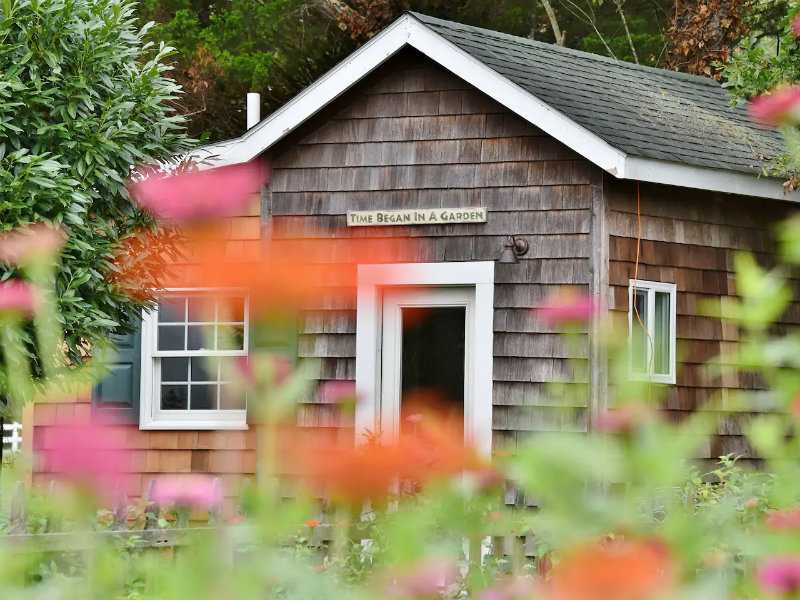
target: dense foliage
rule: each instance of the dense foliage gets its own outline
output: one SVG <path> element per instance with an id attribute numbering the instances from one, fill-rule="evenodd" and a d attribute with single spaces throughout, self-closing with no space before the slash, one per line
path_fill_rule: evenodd
<path id="1" fill-rule="evenodd" d="M 134 2 L 127 0 L 3 0 L 0 4 L 0 232 L 43 221 L 62 226 L 68 238 L 52 283 L 69 359 L 79 363 L 89 347 L 113 333 L 129 331 L 140 308 L 112 284 L 113 258 L 125 241 L 142 228 L 154 225 L 129 199 L 124 185 L 133 165 L 167 158 L 190 148 L 181 116 L 174 114 L 167 104 L 178 99 L 180 88 L 167 75 L 166 60 L 171 50 L 164 45 L 146 47 L 146 28 L 139 28 Z M 140 256 L 144 279 L 158 276 L 159 262 Z M 19 275 L 17 267 L 0 264 L 0 281 Z M 33 332 L 25 329 L 29 353 L 33 353 Z M 152 247 L 153 255 L 162 248 Z"/>
<path id="2" fill-rule="evenodd" d="M 274 110 L 374 35 L 406 9 L 552 43 L 554 33 L 539 0 L 514 0 L 465 2 L 461 0 L 351 0 L 345 1 L 261 0 L 144 0 L 138 9 L 142 22 L 153 20 L 158 23 L 150 32 L 152 39 L 174 45 L 178 51 L 174 76 L 187 92 L 177 105 L 178 110 L 189 117 L 191 133 L 198 137 L 208 132 L 213 140 L 239 136 L 245 129 L 244 100 L 247 91 L 261 92 L 264 115 Z M 635 60 L 616 2 L 591 0 L 566 0 L 553 6 L 566 45 L 627 60 Z M 640 63 L 660 64 L 665 48 L 661 30 L 668 23 L 670 3 L 659 0 L 628 0 L 624 6 L 628 26 Z"/>

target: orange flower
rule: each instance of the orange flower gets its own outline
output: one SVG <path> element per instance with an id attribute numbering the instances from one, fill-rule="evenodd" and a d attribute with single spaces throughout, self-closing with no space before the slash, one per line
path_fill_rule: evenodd
<path id="1" fill-rule="evenodd" d="M 331 447 L 320 443 L 312 444 L 301 438 L 289 442 L 294 450 L 283 454 L 299 462 L 293 469 L 308 475 L 307 479 L 316 492 L 329 492 L 334 500 L 350 504 L 358 504 L 367 499 L 380 500 L 387 497 L 396 480 L 410 480 L 417 485 L 423 485 L 434 480 L 465 474 L 471 475 L 481 487 L 502 481 L 500 477 L 476 451 L 464 441 L 462 432 L 446 426 L 432 417 L 426 416 L 425 420 L 418 423 L 413 434 L 403 434 L 395 443 L 383 444 L 374 441 L 356 448 Z"/>
<path id="2" fill-rule="evenodd" d="M 561 565 L 555 571 L 553 579 L 546 585 L 544 598 L 548 600 L 650 600 L 667 597 L 675 584 L 676 570 L 667 548 L 657 539 L 640 539 L 636 540 L 618 540 L 581 546 L 566 554 Z"/>
<path id="3" fill-rule="evenodd" d="M 311 528 L 314 528 L 320 525 L 322 523 L 318 520 L 306 520 L 306 525 Z"/>

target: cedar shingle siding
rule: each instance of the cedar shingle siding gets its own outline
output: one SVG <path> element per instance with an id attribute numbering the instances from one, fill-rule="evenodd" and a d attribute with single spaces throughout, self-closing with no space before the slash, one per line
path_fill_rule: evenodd
<path id="1" fill-rule="evenodd" d="M 557 287 L 575 285 L 586 291 L 589 282 L 592 179 L 600 174 L 587 161 L 414 51 L 404 51 L 342 98 L 332 110 L 296 136 L 275 155 L 270 195 L 274 236 L 301 237 L 316 227 L 344 227 L 347 210 L 486 206 L 489 212 L 487 223 L 406 228 L 401 234 L 423 238 L 425 255 L 408 258 L 424 261 L 496 260 L 508 234 L 524 236 L 532 248 L 518 265 L 496 264 L 495 306 L 493 427 L 495 446 L 515 445 L 520 432 L 586 428 L 582 409 L 577 417 L 541 397 L 545 382 L 574 379 L 565 361 L 571 355 L 557 334 L 532 317 L 529 310 Z M 322 379 L 353 380 L 355 376 L 355 306 L 322 307 L 305 315 L 301 326 L 300 357 L 320 359 L 318 373 Z M 303 426 L 341 427 L 344 436 L 352 436 L 352 417 L 337 417 L 334 407 L 312 397 L 300 413 Z M 354 237 L 399 235 L 398 228 L 349 228 L 343 235 Z M 586 342 L 578 344 L 573 358 L 587 359 Z M 586 407 L 586 388 L 578 388 L 576 405 Z"/>
<path id="2" fill-rule="evenodd" d="M 729 409 L 719 412 L 717 432 L 699 458 L 713 459 L 728 453 L 741 454 L 748 459 L 755 456 L 742 435 L 742 426 L 749 413 L 737 414 L 728 400 L 739 390 L 764 390 L 764 384 L 752 373 L 731 373 L 717 376 L 704 364 L 722 353 L 735 351 L 739 333 L 736 325 L 704 315 L 723 298 L 735 296 L 734 254 L 738 251 L 753 251 L 761 264 L 767 266 L 775 264 L 775 243 L 772 236 L 775 223 L 787 215 L 789 208 L 786 203 L 764 200 L 754 201 L 750 199 L 669 187 L 643 184 L 641 188 L 642 238 L 640 254 L 639 278 L 677 284 L 677 351 L 678 363 L 677 384 L 669 387 L 664 408 L 670 418 L 679 420 L 690 411 L 707 409 L 703 403 L 712 398 L 720 398 Z M 628 283 L 634 273 L 637 227 L 636 184 L 606 177 L 604 183 L 605 196 L 610 207 L 609 230 L 609 257 L 610 309 L 626 313 L 628 309 Z M 783 319 L 781 329 L 800 324 L 800 303 L 794 302 Z M 767 410 L 767 404 L 753 400 L 747 408 L 752 411 Z"/>

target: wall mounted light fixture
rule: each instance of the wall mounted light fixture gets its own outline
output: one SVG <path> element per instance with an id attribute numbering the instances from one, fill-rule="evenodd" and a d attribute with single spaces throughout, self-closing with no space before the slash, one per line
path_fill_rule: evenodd
<path id="1" fill-rule="evenodd" d="M 507 241 L 504 245 L 503 251 L 497 261 L 498 263 L 509 264 L 515 264 L 519 262 L 519 257 L 525 255 L 529 249 L 529 244 L 526 239 L 513 236 L 509 236 Z"/>

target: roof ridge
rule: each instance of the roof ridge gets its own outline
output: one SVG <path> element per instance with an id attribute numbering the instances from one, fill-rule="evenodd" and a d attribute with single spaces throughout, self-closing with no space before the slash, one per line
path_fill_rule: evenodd
<path id="1" fill-rule="evenodd" d="M 432 22 L 438 24 L 451 27 L 455 29 L 469 29 L 501 37 L 541 49 L 573 55 L 633 70 L 644 71 L 676 79 L 680 79 L 721 88 L 721 84 L 713 79 L 697 75 L 632 63 L 614 58 L 540 41 L 513 35 L 498 31 L 439 18 L 412 11 L 404 11 L 424 24 Z"/>

